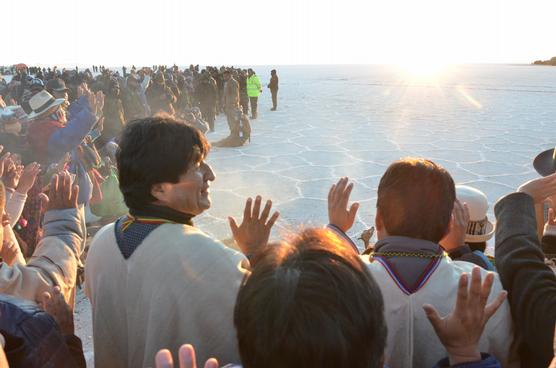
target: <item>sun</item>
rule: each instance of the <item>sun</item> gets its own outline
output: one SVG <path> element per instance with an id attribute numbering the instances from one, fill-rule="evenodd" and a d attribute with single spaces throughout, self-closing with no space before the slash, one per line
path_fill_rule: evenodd
<path id="1" fill-rule="evenodd" d="M 404 79 L 417 82 L 433 82 L 437 81 L 450 71 L 452 67 L 448 62 L 432 58 L 414 58 L 416 59 L 409 60 L 402 63 L 395 64 L 398 68 Z"/>

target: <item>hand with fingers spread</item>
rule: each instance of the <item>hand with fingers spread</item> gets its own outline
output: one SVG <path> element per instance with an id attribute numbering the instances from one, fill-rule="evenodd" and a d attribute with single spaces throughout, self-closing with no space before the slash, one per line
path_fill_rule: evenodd
<path id="1" fill-rule="evenodd" d="M 345 177 L 339 180 L 336 184 L 332 185 L 328 195 L 328 211 L 329 223 L 337 227 L 343 231 L 346 232 L 353 226 L 357 212 L 359 207 L 359 203 L 355 202 L 348 208 L 348 204 L 351 193 L 353 189 L 353 183 L 349 183 L 349 179 Z"/>
<path id="2" fill-rule="evenodd" d="M 48 200 L 49 198 L 48 206 L 48 210 L 56 210 L 74 208 L 78 208 L 78 200 L 79 186 L 71 184 L 71 178 L 68 172 L 61 172 L 61 173 L 53 175 L 51 179 Z"/>
<path id="3" fill-rule="evenodd" d="M 462 204 L 457 198 L 454 203 L 454 207 L 451 220 L 449 233 L 439 242 L 447 252 L 460 247 L 465 244 L 465 239 L 467 227 L 470 218 L 469 211 L 467 204 L 465 203 Z"/>
<path id="4" fill-rule="evenodd" d="M 529 181 L 523 184 L 519 187 L 517 191 L 525 193 L 531 196 L 536 204 L 541 203 L 550 197 L 556 194 L 556 173 L 548 176 L 535 179 Z"/>
<path id="5" fill-rule="evenodd" d="M 272 206 L 272 201 L 268 200 L 262 212 L 260 210 L 262 200 L 261 196 L 257 196 L 252 207 L 252 199 L 248 198 L 246 202 L 242 223 L 238 226 L 234 218 L 229 217 L 230 226 L 234 239 L 241 250 L 246 256 L 251 257 L 267 245 L 272 227 L 278 218 L 280 213 L 275 212 L 269 217 Z"/>
<path id="6" fill-rule="evenodd" d="M 196 358 L 194 346 L 187 344 L 181 346 L 178 353 L 179 357 L 179 368 L 197 368 Z M 156 354 L 155 361 L 155 368 L 174 368 L 174 364 L 171 352 L 166 349 L 162 349 Z M 211 358 L 205 362 L 204 368 L 219 368 L 219 363 L 215 358 Z"/>
<path id="7" fill-rule="evenodd" d="M 478 346 L 480 338 L 488 321 L 495 313 L 505 300 L 507 293 L 502 290 L 491 303 L 487 303 L 494 280 L 494 274 L 489 272 L 482 283 L 480 267 L 474 267 L 471 274 L 470 286 L 468 289 L 469 276 L 466 272 L 460 276 L 455 307 L 449 315 L 441 317 L 433 306 L 426 304 L 423 308 L 438 337 L 448 352 L 450 365 L 461 364 L 459 363 L 481 361 L 481 356 Z"/>
<path id="8" fill-rule="evenodd" d="M 49 314 L 52 316 L 59 326 L 64 335 L 74 335 L 74 321 L 73 312 L 70 306 L 66 302 L 61 292 L 60 288 L 56 285 L 51 292 L 44 292 L 42 296 L 42 300 L 39 301 L 39 305 Z"/>
<path id="9" fill-rule="evenodd" d="M 41 170 L 40 164 L 34 162 L 25 166 L 20 177 L 18 187 L 17 185 L 16 191 L 22 194 L 27 194 L 30 189 L 32 188 L 35 183 L 37 177 Z"/>

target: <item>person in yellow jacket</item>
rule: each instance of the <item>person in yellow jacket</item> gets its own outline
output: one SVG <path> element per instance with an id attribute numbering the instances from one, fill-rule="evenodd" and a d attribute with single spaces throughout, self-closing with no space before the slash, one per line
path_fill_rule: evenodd
<path id="1" fill-rule="evenodd" d="M 262 93 L 262 88 L 261 83 L 259 78 L 252 69 L 248 69 L 247 88 L 247 94 L 248 94 L 251 106 L 251 110 L 252 114 L 251 119 L 257 119 L 257 110 L 258 96 Z"/>

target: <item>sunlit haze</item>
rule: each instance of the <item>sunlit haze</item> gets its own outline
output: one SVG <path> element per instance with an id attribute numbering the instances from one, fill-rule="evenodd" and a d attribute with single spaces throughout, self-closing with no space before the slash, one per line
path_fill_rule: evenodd
<path id="1" fill-rule="evenodd" d="M 553 19 L 556 9 L 555 0 L 384 0 L 380 1 L 332 0 L 231 1 L 227 0 L 201 1 L 164 0 L 160 1 L 68 0 L 43 1 L 31 0 L 26 2 L 7 0 L 2 2 L 3 41 L 0 64 L 15 63 L 73 65 L 103 64 L 107 66 L 198 63 L 203 64 L 254 65 L 307 64 L 387 64 L 411 65 L 415 73 L 433 73 L 449 63 L 527 63 L 556 55 L 553 39 Z"/>

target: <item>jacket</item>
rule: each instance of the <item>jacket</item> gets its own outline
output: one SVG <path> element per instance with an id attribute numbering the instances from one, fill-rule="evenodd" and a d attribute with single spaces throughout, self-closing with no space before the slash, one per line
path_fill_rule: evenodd
<path id="1" fill-rule="evenodd" d="M 253 75 L 247 78 L 247 93 L 249 97 L 257 97 L 261 94 L 262 90 L 261 83 L 259 77 L 255 74 L 253 74 Z"/>
<path id="2" fill-rule="evenodd" d="M 89 132 L 97 120 L 95 114 L 91 111 L 86 97 L 82 96 L 69 107 L 69 121 L 64 125 L 48 116 L 42 116 L 32 122 L 28 129 L 27 137 L 30 147 L 33 160 L 43 164 L 47 164 L 58 161 L 64 154 L 77 147 Z"/>
<path id="3" fill-rule="evenodd" d="M 175 352 L 184 341 L 193 344 L 196 348 L 198 360 L 203 361 L 213 356 L 223 363 L 239 363 L 239 356 L 233 322 L 233 313 L 237 292 L 246 272 L 247 261 L 243 255 L 212 239 L 196 228 L 188 225 L 168 223 L 157 227 L 148 234 L 130 255 L 127 247 L 121 248 L 116 235 L 116 224 L 109 224 L 98 232 L 91 243 L 85 267 L 85 292 L 91 301 L 93 320 L 95 365 L 102 368 L 121 367 L 154 367 L 154 356 L 160 348 L 167 348 Z"/>
<path id="4" fill-rule="evenodd" d="M 52 317 L 32 302 L 6 295 L 0 295 L 0 330 L 6 342 L 5 351 L 11 368 L 82 368 L 86 367 L 81 341 L 76 335 L 70 335 L 64 336 L 56 322 Z"/>
<path id="5" fill-rule="evenodd" d="M 388 337 L 385 355 L 390 368 L 405 367 L 428 367 L 433 365 L 447 354 L 422 308 L 425 303 L 433 305 L 442 316 L 449 314 L 455 304 L 459 279 L 463 272 L 470 273 L 474 265 L 467 262 L 453 261 L 444 255 L 439 245 L 428 241 L 397 236 L 392 236 L 379 241 L 375 246 L 375 252 L 372 258 L 363 258 L 368 264 L 369 269 L 380 287 L 384 298 L 385 314 L 388 331 Z M 505 367 L 520 366 L 511 349 L 513 340 L 513 326 L 508 302 L 505 302 L 488 322 L 479 344 L 479 350 L 494 355 Z M 386 257 L 387 254 L 417 252 L 430 255 L 435 258 L 421 258 L 395 255 Z M 499 279 L 495 278 L 489 300 L 493 299 L 503 289 Z M 483 278 L 487 271 L 481 270 Z"/>
<path id="6" fill-rule="evenodd" d="M 553 356 L 553 344 L 554 328 L 556 320 L 556 278 L 554 272 L 546 265 L 537 234 L 534 203 L 531 197 L 523 193 L 514 193 L 504 197 L 496 204 L 494 209 L 497 221 L 495 243 L 496 266 L 503 285 L 508 292 L 508 298 L 511 308 L 517 336 L 520 342 L 520 353 L 523 367 L 531 368 L 548 366 Z"/>
<path id="7" fill-rule="evenodd" d="M 75 286 L 76 280 L 78 259 L 81 254 L 81 246 L 84 236 L 81 224 L 83 213 L 82 209 L 47 210 L 44 219 L 44 236 L 39 243 L 27 265 L 15 264 L 11 267 L 1 263 L 0 268 L 0 293 L 12 295 L 34 301 L 45 291 L 50 291 L 53 286 L 59 286 L 67 302 L 68 302 Z"/>

